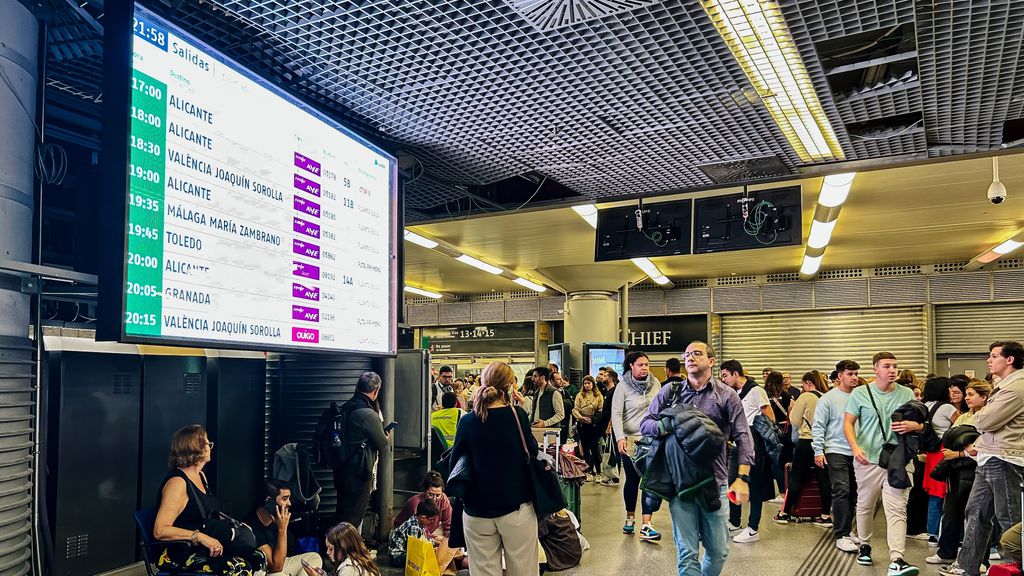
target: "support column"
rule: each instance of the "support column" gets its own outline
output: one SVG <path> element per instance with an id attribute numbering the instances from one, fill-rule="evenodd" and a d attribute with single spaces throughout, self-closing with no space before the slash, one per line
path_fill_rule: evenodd
<path id="1" fill-rule="evenodd" d="M 38 25 L 33 15 L 16 0 L 0 0 L 0 67 L 12 85 L 0 87 L 0 93 L 5 94 L 0 100 L 0 258 L 25 263 L 32 263 L 32 229 L 34 201 L 33 194 L 35 155 L 36 72 L 38 59 Z M 30 296 L 20 292 L 20 279 L 8 276 L 0 278 L 0 336 L 26 337 L 28 333 L 30 306 Z"/>
<path id="2" fill-rule="evenodd" d="M 565 340 L 570 346 L 570 362 L 562 361 L 574 369 L 586 370 L 586 360 L 583 356 L 583 342 L 619 342 L 619 305 L 614 299 L 615 292 L 605 291 L 582 291 L 569 294 L 563 315 Z"/>

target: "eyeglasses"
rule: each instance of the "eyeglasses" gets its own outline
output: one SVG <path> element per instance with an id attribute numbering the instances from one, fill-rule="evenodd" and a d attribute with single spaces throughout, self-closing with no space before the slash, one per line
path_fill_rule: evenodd
<path id="1" fill-rule="evenodd" d="M 683 358 L 700 358 L 706 356 L 704 352 L 700 350 L 695 350 L 683 353 Z"/>

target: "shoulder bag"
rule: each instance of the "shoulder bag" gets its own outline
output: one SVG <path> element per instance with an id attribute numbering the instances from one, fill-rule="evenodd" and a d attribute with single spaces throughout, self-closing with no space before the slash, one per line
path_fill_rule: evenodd
<path id="1" fill-rule="evenodd" d="M 224 556 L 230 556 L 249 557 L 257 550 L 255 533 L 251 527 L 217 510 L 207 510 L 202 499 L 191 481 L 186 478 L 186 486 L 196 503 L 200 513 L 204 520 L 202 532 L 219 541 L 224 546 Z M 209 488 L 203 478 L 204 487 L 209 493 Z"/>
<path id="2" fill-rule="evenodd" d="M 888 436 L 882 423 L 882 418 L 875 402 L 871 389 L 874 384 L 868 384 L 867 387 L 869 398 L 878 418 L 878 424 L 882 435 L 883 445 L 879 455 L 878 466 L 884 469 L 888 470 L 891 457 L 898 445 L 888 441 Z"/>
<path id="3" fill-rule="evenodd" d="M 555 513 L 567 507 L 567 501 L 555 472 L 546 461 L 530 455 L 520 420 L 516 409 L 512 406 L 512 413 L 521 441 L 533 488 L 533 503 L 536 514 L 540 517 Z"/>

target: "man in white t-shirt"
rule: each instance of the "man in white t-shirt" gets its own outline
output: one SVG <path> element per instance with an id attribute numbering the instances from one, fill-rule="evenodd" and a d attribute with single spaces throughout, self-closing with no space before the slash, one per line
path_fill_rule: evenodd
<path id="1" fill-rule="evenodd" d="M 750 427 L 755 447 L 755 463 L 750 470 L 748 484 L 750 488 L 750 506 L 747 529 L 740 528 L 742 507 L 730 503 L 730 516 L 728 525 L 730 532 L 739 532 L 732 538 L 735 543 L 747 543 L 759 541 L 761 536 L 758 531 L 762 513 L 762 503 L 775 495 L 772 486 L 773 479 L 771 462 L 765 451 L 763 439 L 753 429 L 754 420 L 759 413 L 774 422 L 775 418 L 766 391 L 744 374 L 742 365 L 736 360 L 727 360 L 721 364 L 721 380 L 739 392 L 747 423 Z M 738 461 L 735 457 L 735 451 L 730 451 L 729 468 L 731 483 L 737 476 Z"/>

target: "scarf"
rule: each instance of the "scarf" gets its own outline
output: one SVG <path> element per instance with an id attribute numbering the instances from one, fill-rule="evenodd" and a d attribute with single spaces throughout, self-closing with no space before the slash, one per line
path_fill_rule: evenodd
<path id="1" fill-rule="evenodd" d="M 645 395 L 650 391 L 654 384 L 655 380 L 653 374 L 649 373 L 646 379 L 638 381 L 632 375 L 632 371 L 625 371 L 622 377 L 623 382 L 638 392 Z"/>

